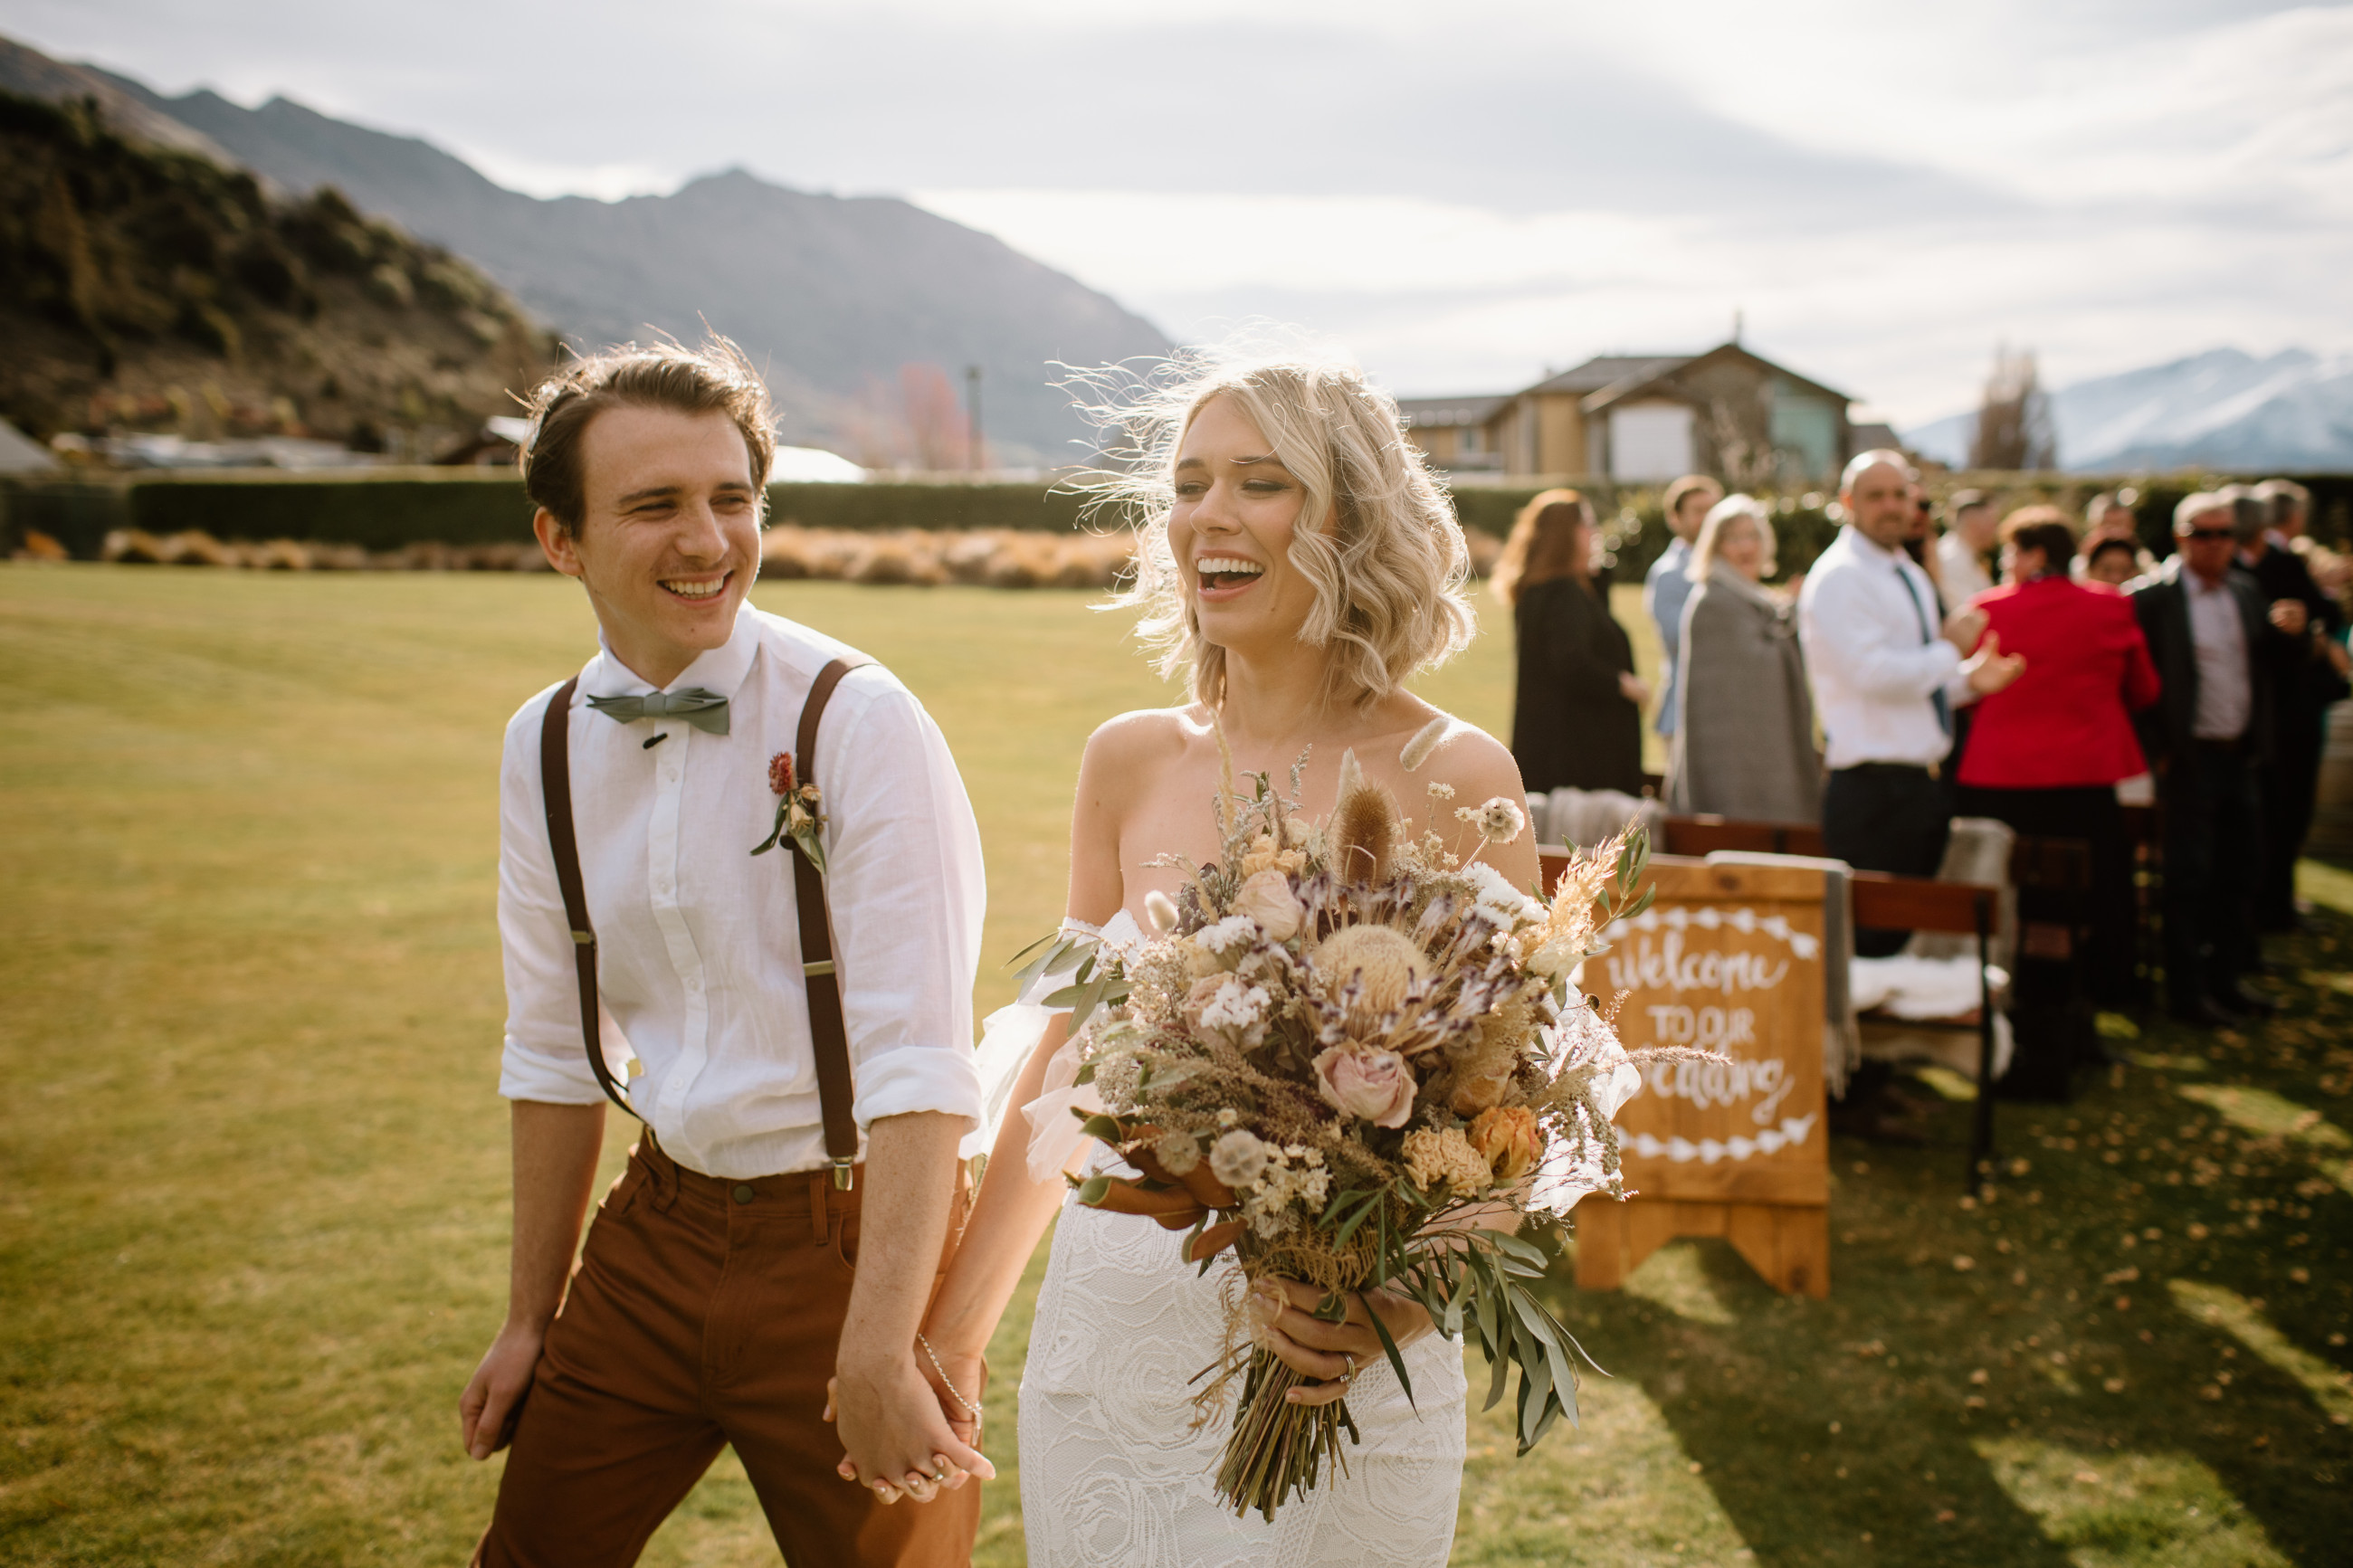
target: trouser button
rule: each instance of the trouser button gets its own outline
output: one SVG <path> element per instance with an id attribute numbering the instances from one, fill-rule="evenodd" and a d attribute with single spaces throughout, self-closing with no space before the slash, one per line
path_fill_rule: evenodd
<path id="1" fill-rule="evenodd" d="M 757 1194 L 754 1187 L 748 1184 L 742 1184 L 733 1188 L 733 1198 L 738 1205 L 749 1205 L 754 1200 Z"/>

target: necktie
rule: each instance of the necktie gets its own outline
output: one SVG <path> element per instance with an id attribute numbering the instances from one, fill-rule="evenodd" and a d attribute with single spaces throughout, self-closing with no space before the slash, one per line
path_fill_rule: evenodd
<path id="1" fill-rule="evenodd" d="M 1935 635 L 1916 588 L 1909 574 L 1905 572 L 1899 564 L 1896 570 L 1899 580 L 1903 583 L 1918 621 L 1925 647 L 1935 640 Z M 1931 694 L 1932 705 L 1941 730 L 1948 738 L 1952 732 L 1951 716 L 1948 699 L 1941 686 Z"/>
<path id="2" fill-rule="evenodd" d="M 729 732 L 728 699 L 701 688 L 687 688 L 676 691 L 606 697 L 591 696 L 586 700 L 591 709 L 618 721 L 627 722 L 641 718 L 677 718 L 696 728 L 713 734 L 724 735 Z"/>

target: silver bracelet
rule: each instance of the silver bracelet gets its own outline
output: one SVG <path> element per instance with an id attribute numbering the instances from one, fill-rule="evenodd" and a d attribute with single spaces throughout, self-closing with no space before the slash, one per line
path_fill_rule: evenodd
<path id="1" fill-rule="evenodd" d="M 982 1410 L 961 1394 L 945 1373 L 938 1356 L 925 1336 L 919 1331 L 917 1338 L 947 1392 L 967 1415 L 976 1421 L 982 1420 Z"/>

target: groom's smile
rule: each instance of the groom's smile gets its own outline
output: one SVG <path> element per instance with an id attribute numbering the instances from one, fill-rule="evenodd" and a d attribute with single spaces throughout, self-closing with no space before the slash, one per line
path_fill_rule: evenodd
<path id="1" fill-rule="evenodd" d="M 724 413 L 696 414 L 626 405 L 599 411 L 581 434 L 582 519 L 575 530 L 541 526 L 542 543 L 557 570 L 582 578 L 617 658 L 641 679 L 666 687 L 701 653 L 725 644 L 758 567 L 760 503 L 743 433 Z"/>

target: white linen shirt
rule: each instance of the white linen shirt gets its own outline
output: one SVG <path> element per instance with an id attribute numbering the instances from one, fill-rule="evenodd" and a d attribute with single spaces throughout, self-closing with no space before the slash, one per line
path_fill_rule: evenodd
<path id="1" fill-rule="evenodd" d="M 2211 584 L 2186 567 L 2179 574 L 2191 635 L 2198 679 L 2192 729 L 2193 739 L 2232 742 L 2243 735 L 2252 715 L 2253 700 L 2243 621 L 2228 577 Z"/>
<path id="2" fill-rule="evenodd" d="M 1901 550 L 1888 551 L 1870 542 L 1851 526 L 1845 526 L 1808 573 L 1799 598 L 1799 636 L 1825 736 L 1827 766 L 1834 770 L 1873 762 L 1932 767 L 1947 755 L 1952 742 L 1934 710 L 1933 694 L 1941 689 L 1956 706 L 1967 694 L 1959 651 L 1941 637 L 1936 591 L 1925 572 Z"/>
<path id="3" fill-rule="evenodd" d="M 628 1090 L 669 1153 L 692 1170 L 731 1180 L 821 1168 L 827 1164 L 789 847 L 751 855 L 774 825 L 769 759 L 792 751 L 803 702 L 824 665 L 854 650 L 797 624 L 744 606 L 725 646 L 703 653 L 670 684 L 729 697 L 730 733 L 711 735 L 676 718 L 618 722 L 586 707 L 586 698 L 654 691 L 605 647 L 584 667 L 569 721 L 572 794 L 586 903 L 598 941 L 604 1047 L 617 1081 L 630 1055 L 645 1068 Z M 831 915 L 860 1135 L 878 1118 L 936 1110 L 980 1123 L 971 1006 L 986 900 L 977 825 L 945 741 L 916 699 L 885 668 L 868 665 L 842 679 L 820 722 L 817 750 Z M 575 963 L 543 812 L 539 734 L 553 688 L 526 702 L 508 724 L 502 765 L 500 924 L 509 1004 L 500 1087 L 506 1099 L 581 1105 L 602 1102 L 580 1030 Z"/>

